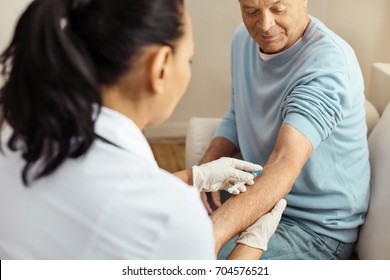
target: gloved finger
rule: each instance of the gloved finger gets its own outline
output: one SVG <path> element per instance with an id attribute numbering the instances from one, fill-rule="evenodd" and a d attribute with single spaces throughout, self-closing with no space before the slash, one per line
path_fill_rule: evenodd
<path id="1" fill-rule="evenodd" d="M 240 192 L 239 189 L 234 189 L 232 192 L 233 195 L 237 195 L 241 193 Z"/>
<path id="2" fill-rule="evenodd" d="M 238 187 L 239 192 L 246 192 L 247 188 L 246 188 L 245 184 L 243 184 Z"/>
<path id="3" fill-rule="evenodd" d="M 244 182 L 238 182 L 236 183 L 232 186 L 227 189 L 226 189 L 229 193 L 234 194 L 238 194 L 240 192 L 239 189 L 239 188 L 245 184 Z"/>
<path id="4" fill-rule="evenodd" d="M 255 183 L 253 179 L 247 182 L 245 183 L 248 185 L 253 185 Z"/>
<path id="5" fill-rule="evenodd" d="M 230 168 L 226 170 L 225 176 L 227 176 L 227 180 L 228 179 L 233 182 L 251 182 L 254 178 L 254 176 L 250 173 L 236 169 L 232 168 Z"/>
<path id="6" fill-rule="evenodd" d="M 253 172 L 263 169 L 261 165 L 251 163 L 246 161 L 233 158 L 229 158 L 229 162 L 231 165 L 234 168 L 246 171 Z"/>
<path id="7" fill-rule="evenodd" d="M 246 192 L 247 189 L 244 182 L 239 182 L 234 185 L 228 188 L 227 191 L 232 194 L 235 195 L 240 194 L 238 193 Z"/>

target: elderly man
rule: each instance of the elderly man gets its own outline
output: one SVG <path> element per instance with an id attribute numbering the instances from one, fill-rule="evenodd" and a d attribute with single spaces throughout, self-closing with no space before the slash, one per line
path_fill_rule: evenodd
<path id="1" fill-rule="evenodd" d="M 368 206 L 370 169 L 369 165 L 364 106 L 364 84 L 359 64 L 352 48 L 317 19 L 308 15 L 307 0 L 239 0 L 244 24 L 237 29 L 233 38 L 231 54 L 232 71 L 232 89 L 230 106 L 202 162 L 207 162 L 223 156 L 231 156 L 240 151 L 245 160 L 264 165 L 264 169 L 246 193 L 231 198 L 221 205 L 218 197 L 213 196 L 211 201 L 203 197 L 207 209 L 212 212 L 210 206 L 212 201 L 219 208 L 212 214 L 217 243 L 217 252 L 227 242 L 220 252 L 220 258 L 225 258 L 233 244 L 233 237 L 251 224 L 260 216 L 269 211 L 278 200 L 285 196 L 288 203 L 278 228 L 268 245 L 268 250 L 263 253 L 262 259 L 348 259 L 353 252 L 358 233 L 358 227 L 363 223 Z"/>

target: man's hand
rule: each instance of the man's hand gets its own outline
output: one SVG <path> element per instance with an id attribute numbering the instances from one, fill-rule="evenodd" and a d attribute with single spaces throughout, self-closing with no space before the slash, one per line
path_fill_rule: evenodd
<path id="1" fill-rule="evenodd" d="M 211 192 L 221 190 L 225 190 L 235 194 L 246 191 L 245 184 L 250 185 L 254 183 L 254 175 L 248 172 L 254 172 L 262 170 L 262 166 L 233 158 L 224 157 L 217 160 L 197 166 L 193 166 L 193 185 L 197 187 L 200 192 Z M 234 190 L 228 189 L 240 182 L 244 183 Z"/>
<path id="2" fill-rule="evenodd" d="M 217 192 L 211 192 L 210 194 L 212 202 L 213 205 L 217 208 L 221 206 L 222 205 L 221 200 L 221 196 L 219 191 L 215 191 Z M 205 192 L 201 192 L 200 195 L 201 195 L 201 199 L 209 215 L 211 215 L 213 212 L 212 206 L 210 204 L 208 200 L 207 194 Z"/>
<path id="3" fill-rule="evenodd" d="M 248 227 L 245 231 L 241 233 L 239 237 L 235 242 L 239 244 L 243 244 L 248 246 L 266 251 L 268 242 L 272 236 L 275 232 L 287 203 L 285 199 L 281 199 L 274 207 L 270 212 L 264 215 L 257 220 L 252 226 Z"/>

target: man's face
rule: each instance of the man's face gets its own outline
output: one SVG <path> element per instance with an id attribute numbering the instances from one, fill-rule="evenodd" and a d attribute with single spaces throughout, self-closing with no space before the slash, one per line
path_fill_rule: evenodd
<path id="1" fill-rule="evenodd" d="M 258 44 L 263 52 L 269 54 L 278 53 L 288 49 L 296 43 L 302 36 L 306 28 L 310 21 L 307 11 L 307 0 L 239 0 L 244 23 L 250 35 Z"/>

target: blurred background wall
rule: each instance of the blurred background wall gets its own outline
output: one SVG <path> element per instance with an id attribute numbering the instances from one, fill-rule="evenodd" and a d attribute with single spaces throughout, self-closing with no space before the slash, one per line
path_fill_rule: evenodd
<path id="1" fill-rule="evenodd" d="M 145 133 L 149 137 L 181 137 L 185 135 L 187 122 L 192 116 L 205 117 L 222 117 L 227 109 L 230 96 L 230 43 L 234 30 L 241 22 L 241 17 L 238 0 L 186 0 L 187 7 L 192 17 L 196 49 L 192 67 L 193 75 L 187 92 L 170 118 L 163 124 L 157 128 L 147 129 Z M 310 14 L 320 19 L 355 48 L 365 79 L 367 89 L 369 85 L 370 69 L 373 62 L 390 62 L 390 0 L 308 0 Z M 0 0 L 0 51 L 4 49 L 9 42 L 17 19 L 26 6 L 32 0 Z"/>
<path id="2" fill-rule="evenodd" d="M 4 49 L 10 41 L 17 19 L 21 13 L 25 9 L 26 5 L 32 1 L 30 0 L 0 0 L 0 52 L 2 53 Z M 0 86 L 3 81 L 0 75 Z"/>

